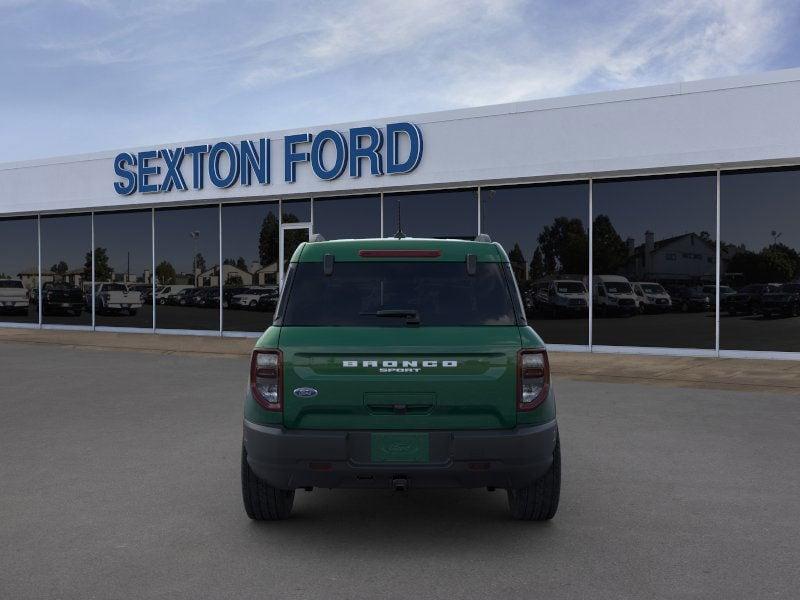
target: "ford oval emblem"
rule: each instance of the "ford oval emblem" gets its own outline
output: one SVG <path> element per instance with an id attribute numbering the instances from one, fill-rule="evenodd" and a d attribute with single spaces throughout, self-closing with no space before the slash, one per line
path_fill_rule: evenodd
<path id="1" fill-rule="evenodd" d="M 315 396 L 319 393 L 316 389 L 308 387 L 302 387 L 296 388 L 293 392 L 296 397 L 303 398 L 310 398 Z"/>

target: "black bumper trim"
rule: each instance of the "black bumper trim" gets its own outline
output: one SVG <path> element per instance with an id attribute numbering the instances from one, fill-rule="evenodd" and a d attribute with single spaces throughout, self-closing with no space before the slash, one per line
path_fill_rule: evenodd
<path id="1" fill-rule="evenodd" d="M 370 452 L 371 431 L 288 430 L 278 426 L 263 426 L 244 420 L 243 437 L 249 465 L 258 477 L 281 489 L 293 489 L 307 487 L 340 488 L 391 488 L 397 479 L 403 479 L 408 487 L 462 487 L 466 488 L 483 487 L 516 488 L 525 487 L 546 472 L 552 462 L 552 456 L 558 432 L 556 420 L 536 426 L 520 426 L 510 430 L 420 431 L 429 434 L 430 458 L 427 463 L 371 463 Z"/>

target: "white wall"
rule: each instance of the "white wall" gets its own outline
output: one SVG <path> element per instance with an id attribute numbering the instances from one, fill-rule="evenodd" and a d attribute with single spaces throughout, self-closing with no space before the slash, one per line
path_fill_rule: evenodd
<path id="1" fill-rule="evenodd" d="M 404 119 L 419 124 L 424 136 L 424 155 L 418 168 L 411 174 L 353 179 L 346 174 L 331 183 L 314 177 L 308 164 L 298 166 L 297 184 L 283 182 L 283 134 L 307 131 L 316 132 L 326 127 L 228 137 L 229 141 L 267 137 L 272 138 L 272 184 L 217 189 L 206 180 L 206 189 L 121 197 L 114 192 L 113 158 L 119 150 L 90 155 L 0 165 L 0 214 L 85 208 L 171 203 L 234 198 L 340 193 L 371 189 L 414 188 L 435 185 L 449 186 L 494 181 L 688 169 L 722 166 L 800 162 L 800 68 L 758 75 L 697 82 L 386 119 L 331 126 L 343 132 L 355 125 L 383 125 Z M 218 141 L 203 140 L 162 145 L 168 147 Z M 184 173 L 190 179 L 191 160 L 184 160 Z"/>

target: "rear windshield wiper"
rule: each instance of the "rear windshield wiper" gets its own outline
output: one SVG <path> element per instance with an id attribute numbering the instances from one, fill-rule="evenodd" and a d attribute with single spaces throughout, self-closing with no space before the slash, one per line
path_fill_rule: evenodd
<path id="1" fill-rule="evenodd" d="M 420 324 L 419 312 L 415 309 L 382 309 L 375 312 L 366 312 L 358 313 L 362 316 L 394 317 L 406 317 L 406 324 Z"/>

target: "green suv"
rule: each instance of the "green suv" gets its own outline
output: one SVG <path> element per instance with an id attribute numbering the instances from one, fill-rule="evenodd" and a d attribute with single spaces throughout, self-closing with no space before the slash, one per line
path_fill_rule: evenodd
<path id="1" fill-rule="evenodd" d="M 548 520 L 556 514 L 560 489 L 560 445 L 547 355 L 543 342 L 527 323 L 506 251 L 484 235 L 473 241 L 422 239 L 417 238 L 320 241 L 302 244 L 293 255 L 272 325 L 260 338 L 252 354 L 249 384 L 245 398 L 241 470 L 244 507 L 250 519 L 279 520 L 290 515 L 296 488 L 384 488 L 400 490 L 429 487 L 506 488 L 512 517 L 522 520 Z"/>

